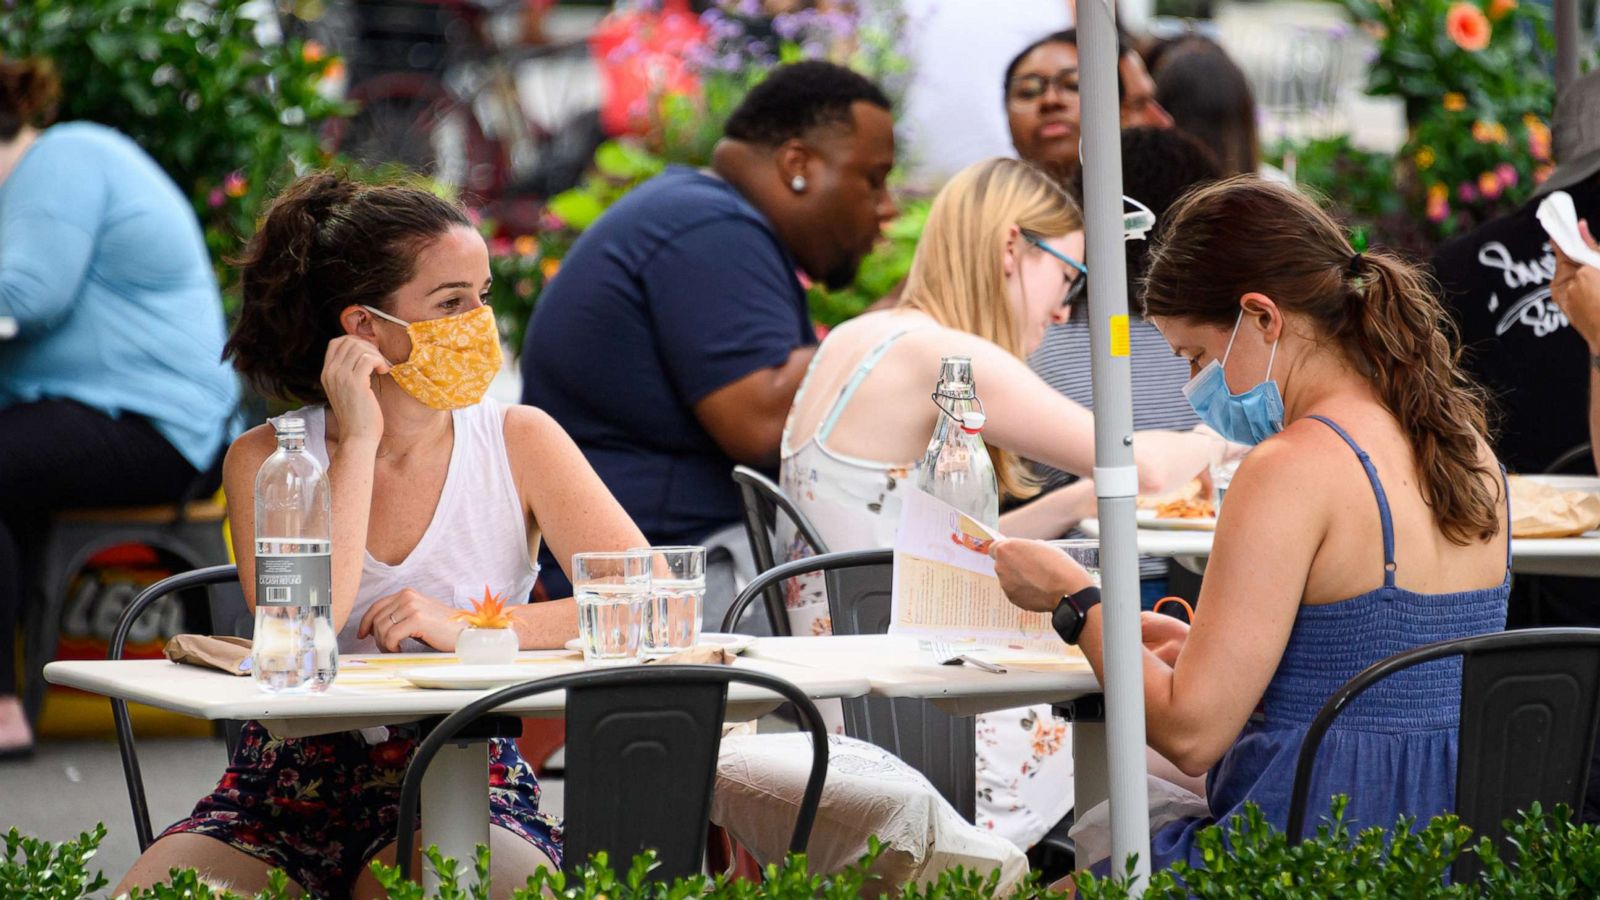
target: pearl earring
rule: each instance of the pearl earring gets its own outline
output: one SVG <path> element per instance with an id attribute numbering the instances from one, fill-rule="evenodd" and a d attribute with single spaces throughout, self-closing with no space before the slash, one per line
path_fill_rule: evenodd
<path id="1" fill-rule="evenodd" d="M 790 186 L 793 192 L 798 194 L 804 192 L 807 186 L 807 181 L 803 175 L 796 175 L 791 179 Z"/>

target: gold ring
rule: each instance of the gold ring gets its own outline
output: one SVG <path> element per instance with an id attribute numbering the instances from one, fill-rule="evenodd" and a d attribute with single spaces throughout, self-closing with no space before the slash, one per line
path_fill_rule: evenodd
<path id="1" fill-rule="evenodd" d="M 395 618 L 394 614 L 391 612 L 388 617 L 391 624 L 397 624 L 397 620 Z"/>

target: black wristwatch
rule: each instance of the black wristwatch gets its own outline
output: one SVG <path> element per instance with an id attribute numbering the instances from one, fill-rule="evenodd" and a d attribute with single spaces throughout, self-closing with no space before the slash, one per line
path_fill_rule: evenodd
<path id="1" fill-rule="evenodd" d="M 1052 614 L 1052 627 L 1068 645 L 1077 645 L 1090 610 L 1101 602 L 1101 592 L 1099 587 L 1091 586 L 1072 594 L 1063 596 Z"/>

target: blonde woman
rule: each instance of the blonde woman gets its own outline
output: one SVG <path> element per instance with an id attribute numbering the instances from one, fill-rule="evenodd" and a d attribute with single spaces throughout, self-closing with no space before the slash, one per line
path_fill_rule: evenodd
<path id="1" fill-rule="evenodd" d="M 1067 290 L 1085 274 L 1079 209 L 1054 181 L 1028 162 L 991 158 L 960 171 L 936 197 L 898 306 L 861 316 L 835 328 L 820 347 L 790 412 L 782 445 L 782 487 L 819 530 L 831 551 L 892 546 L 904 493 L 941 413 L 929 399 L 943 356 L 967 355 L 989 420 L 982 434 L 994 459 L 1003 498 L 1026 499 L 1035 491 L 1019 458 L 1035 460 L 1078 475 L 1090 475 L 1094 459 L 1092 414 L 1042 381 L 1025 363 L 1051 323 L 1065 320 Z M 978 717 L 978 822 L 1027 849 L 1064 815 L 1072 803 L 1070 754 L 1064 725 L 1044 706 Z M 1177 487 L 1205 466 L 1208 441 L 1198 435 L 1141 432 L 1138 442 L 1141 490 L 1155 494 Z M 1084 480 L 1001 517 L 1001 530 L 1013 536 L 1057 537 L 1093 508 L 1092 484 Z M 832 631 L 820 581 L 796 581 L 787 598 L 792 627 L 798 635 Z"/>

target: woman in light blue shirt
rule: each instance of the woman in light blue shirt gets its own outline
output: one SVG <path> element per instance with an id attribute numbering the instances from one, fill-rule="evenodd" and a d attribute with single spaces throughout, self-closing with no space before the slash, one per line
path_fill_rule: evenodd
<path id="1" fill-rule="evenodd" d="M 220 298 L 200 228 L 184 195 L 155 162 L 128 138 L 109 128 L 82 122 L 50 126 L 60 88 L 48 64 L 31 60 L 0 60 L 0 327 L 0 409 L 0 759 L 29 752 L 33 740 L 16 695 L 13 635 L 24 588 L 18 539 L 38 532 L 51 512 L 70 507 L 132 505 L 175 501 L 210 468 L 222 449 L 237 396 L 236 380 L 219 359 L 225 334 Z"/>

